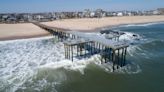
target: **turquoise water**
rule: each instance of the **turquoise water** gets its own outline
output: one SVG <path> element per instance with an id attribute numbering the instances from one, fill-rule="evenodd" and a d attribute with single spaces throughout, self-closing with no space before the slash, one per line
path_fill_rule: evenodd
<path id="1" fill-rule="evenodd" d="M 40 40 L 25 41 L 4 43 L 0 43 L 0 88 L 0 92 L 14 92 L 12 91 L 19 92 L 164 92 L 164 23 L 152 23 L 148 24 L 126 25 L 122 25 L 112 29 L 117 30 L 123 31 L 129 33 L 140 35 L 140 39 L 134 40 L 129 38 L 126 40 L 130 40 L 131 45 L 128 49 L 127 61 L 127 65 L 121 69 L 115 72 L 111 72 L 108 68 L 111 65 L 101 65 L 93 63 L 87 64 L 86 63 L 85 68 L 78 68 L 74 69 L 67 67 L 52 68 L 57 66 L 50 63 L 59 62 L 64 59 L 63 55 L 64 53 L 62 49 L 62 43 L 58 43 L 56 44 L 52 38 L 48 38 Z M 41 67 L 49 63 L 48 67 Z M 73 65 L 73 67 L 79 67 L 79 65 Z M 92 62 L 93 61 L 97 62 L 97 60 L 93 58 Z M 57 52 L 60 48 L 61 51 Z M 11 56 L 14 54 L 16 56 Z M 127 35 L 124 37 L 127 38 Z"/>

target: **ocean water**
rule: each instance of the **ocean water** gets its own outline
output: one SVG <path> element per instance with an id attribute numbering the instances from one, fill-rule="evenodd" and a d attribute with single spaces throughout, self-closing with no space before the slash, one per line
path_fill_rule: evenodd
<path id="1" fill-rule="evenodd" d="M 89 58 L 78 60 L 73 62 L 64 59 L 64 50 L 63 43 L 57 42 L 55 38 L 51 37 L 36 38 L 30 39 L 19 40 L 9 41 L 1 41 L 0 44 L 0 92 L 132 92 L 164 92 L 164 23 L 147 23 L 149 24 L 144 24 L 122 25 L 111 29 L 113 30 L 122 31 L 126 33 L 120 37 L 120 40 L 129 42 L 130 46 L 128 49 L 127 61 L 127 65 L 121 68 L 114 72 L 112 72 L 112 63 L 100 64 L 99 55 L 95 55 Z M 94 34 L 101 35 L 96 33 Z"/>

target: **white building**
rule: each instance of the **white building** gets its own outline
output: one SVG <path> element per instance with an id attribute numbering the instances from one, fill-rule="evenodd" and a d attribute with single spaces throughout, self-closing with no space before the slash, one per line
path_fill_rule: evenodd
<path id="1" fill-rule="evenodd" d="M 153 13 L 153 15 L 157 15 L 160 14 L 158 10 L 154 10 Z"/>
<path id="2" fill-rule="evenodd" d="M 43 18 L 45 18 L 41 15 L 35 15 L 35 19 L 40 20 Z"/>
<path id="3" fill-rule="evenodd" d="M 89 18 L 91 14 L 91 11 L 89 9 L 85 9 L 83 13 L 83 16 Z"/>
<path id="4" fill-rule="evenodd" d="M 91 18 L 95 17 L 95 12 L 91 12 L 90 15 L 90 17 L 93 17 Z"/>
<path id="5" fill-rule="evenodd" d="M 128 16 L 132 16 L 132 13 L 130 12 L 127 13 Z"/>
<path id="6" fill-rule="evenodd" d="M 122 12 L 118 12 L 117 15 L 118 16 L 123 16 L 123 13 Z"/>

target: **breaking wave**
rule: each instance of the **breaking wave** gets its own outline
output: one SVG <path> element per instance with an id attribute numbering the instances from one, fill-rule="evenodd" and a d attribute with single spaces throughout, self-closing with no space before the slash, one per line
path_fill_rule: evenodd
<path id="1" fill-rule="evenodd" d="M 0 91 L 13 92 L 14 92 L 21 89 L 23 90 L 28 89 L 28 86 L 23 86 L 26 84 L 24 83 L 29 83 L 28 85 L 34 84 L 31 87 L 36 91 L 44 90 L 42 89 L 43 87 L 50 85 L 54 85 L 54 91 L 55 89 L 55 85 L 57 85 L 66 80 L 67 78 L 66 74 L 62 71 L 59 71 L 52 75 L 55 80 L 56 81 L 50 82 L 49 82 L 47 78 L 45 73 L 47 69 L 51 69 L 56 72 L 56 69 L 63 68 L 67 70 L 71 70 L 78 71 L 82 74 L 86 74 L 84 72 L 85 66 L 86 68 L 88 64 L 92 64 L 93 63 L 103 68 L 108 72 L 113 72 L 111 66 L 112 68 L 112 64 L 110 63 L 105 64 L 101 64 L 99 55 L 95 55 L 89 58 L 84 59 L 80 60 L 77 60 L 73 62 L 69 60 L 65 60 L 64 55 L 64 46 L 62 42 L 57 42 L 54 38 L 50 36 L 51 37 L 47 37 L 28 39 L 9 41 L 4 41 L 0 42 Z M 138 65 L 132 64 L 127 65 L 121 68 L 116 72 L 121 73 L 127 73 L 131 74 L 140 72 L 141 71 Z M 43 76 L 41 79 L 37 79 L 37 76 Z M 136 66 L 135 70 L 134 66 Z"/>
<path id="2" fill-rule="evenodd" d="M 118 26 L 120 27 L 143 27 L 150 26 L 158 24 L 164 23 L 164 22 L 153 22 L 155 23 L 151 22 L 153 23 L 145 23 L 133 24 L 128 24 Z"/>

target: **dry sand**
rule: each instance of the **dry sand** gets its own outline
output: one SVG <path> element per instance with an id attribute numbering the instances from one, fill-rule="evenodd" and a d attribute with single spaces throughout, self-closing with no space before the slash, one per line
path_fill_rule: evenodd
<path id="1" fill-rule="evenodd" d="M 36 26 L 31 23 L 24 23 L 22 24 L 0 24 L 0 41 L 5 40 L 9 40 L 18 39 L 27 38 L 36 37 L 49 35 L 50 34 L 46 31 Z"/>
<path id="2" fill-rule="evenodd" d="M 41 23 L 43 24 L 54 27 L 67 29 L 77 31 L 85 31 L 83 32 L 90 31 L 98 31 L 95 29 L 112 26 L 124 24 L 129 24 L 142 23 L 155 22 L 159 22 L 164 21 L 164 16 L 133 16 L 129 17 L 125 16 L 127 17 L 115 17 L 97 18 L 92 18 L 74 19 L 70 19 L 58 20 L 50 22 L 45 22 Z M 43 36 L 49 35 L 50 34 L 46 31 L 30 23 L 25 23 L 21 24 L 0 24 L 0 41 L 3 40 L 9 40 L 16 39 L 27 38 Z"/>
<path id="3" fill-rule="evenodd" d="M 98 18 L 91 18 L 75 19 L 67 19 L 54 21 L 50 22 L 45 22 L 41 24 L 47 24 L 45 25 L 61 28 L 68 29 L 76 31 L 93 31 L 99 28 L 105 27 L 118 25 L 125 24 L 131 24 L 140 23 L 157 22 L 164 21 L 164 16 L 128 16 L 124 17 L 114 17 Z"/>

